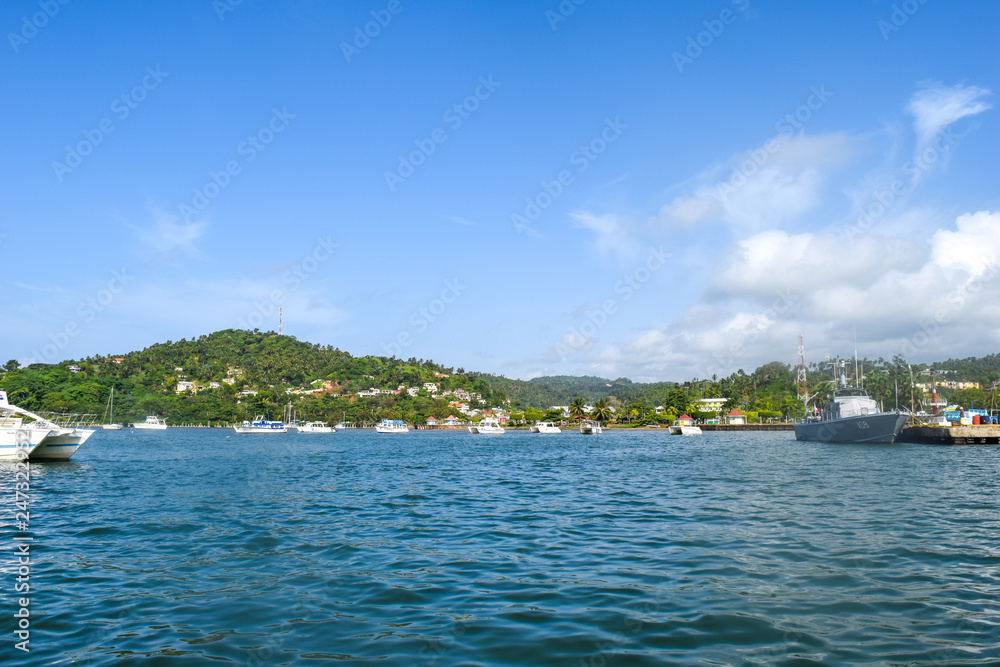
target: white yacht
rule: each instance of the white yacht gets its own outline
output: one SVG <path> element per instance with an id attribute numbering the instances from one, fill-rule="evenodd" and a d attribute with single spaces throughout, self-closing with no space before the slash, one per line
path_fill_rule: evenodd
<path id="1" fill-rule="evenodd" d="M 335 428 L 331 426 L 327 426 L 324 422 L 316 421 L 312 421 L 310 422 L 300 423 L 296 426 L 298 433 L 335 433 Z"/>
<path id="2" fill-rule="evenodd" d="M 503 429 L 495 418 L 487 417 L 481 420 L 479 424 L 474 424 L 469 426 L 468 429 L 471 434 L 501 434 L 505 433 L 505 429 Z"/>
<path id="3" fill-rule="evenodd" d="M 530 428 L 530 433 L 555 434 L 559 434 L 563 431 L 552 422 L 535 422 L 537 423 Z"/>
<path id="4" fill-rule="evenodd" d="M 588 420 L 586 420 L 580 423 L 580 433 L 587 435 L 597 435 L 602 434 L 603 430 L 599 422 Z"/>
<path id="5" fill-rule="evenodd" d="M 132 429 L 145 430 L 165 430 L 167 426 L 165 419 L 161 419 L 154 415 L 148 415 L 145 422 L 139 423 L 137 422 L 132 424 Z"/>
<path id="6" fill-rule="evenodd" d="M 90 427 L 97 415 L 65 414 L 50 414 L 40 415 L 7 403 L 6 393 L 0 390 L 0 459 L 9 460 L 24 458 L 18 455 L 17 449 L 28 454 L 29 460 L 68 460 L 96 430 Z"/>
<path id="7" fill-rule="evenodd" d="M 699 427 L 678 419 L 673 422 L 669 428 L 669 433 L 672 435 L 677 435 L 690 436 L 702 434 L 702 429 Z"/>
<path id="8" fill-rule="evenodd" d="M 408 425 L 404 421 L 384 419 L 375 426 L 376 433 L 393 434 L 409 433 Z"/>
<path id="9" fill-rule="evenodd" d="M 122 430 L 123 424 L 114 422 L 113 415 L 113 401 L 114 387 L 112 387 L 107 408 L 104 417 L 105 423 L 102 424 L 102 429 L 107 430 Z"/>
<path id="10" fill-rule="evenodd" d="M 284 423 L 281 421 L 266 420 L 263 416 L 257 416 L 253 421 L 243 421 L 241 425 L 234 425 L 233 428 L 237 434 L 282 434 L 287 432 Z"/>

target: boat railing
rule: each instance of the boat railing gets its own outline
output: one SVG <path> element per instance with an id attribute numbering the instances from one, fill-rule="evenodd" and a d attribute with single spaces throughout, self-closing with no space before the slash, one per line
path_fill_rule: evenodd
<path id="1" fill-rule="evenodd" d="M 97 423 L 97 413 L 66 413 L 38 412 L 39 416 L 61 428 L 69 429 L 84 428 L 93 428 Z"/>

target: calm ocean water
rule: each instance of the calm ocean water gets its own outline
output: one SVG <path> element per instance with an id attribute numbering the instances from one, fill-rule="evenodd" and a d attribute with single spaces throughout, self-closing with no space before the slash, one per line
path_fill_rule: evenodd
<path id="1" fill-rule="evenodd" d="M 224 429 L 171 429 L 164 433 L 97 432 L 70 462 L 31 464 L 31 654 L 14 650 L 13 465 L 0 464 L 3 541 L 0 660 L 4 664 L 291 665 L 295 664 L 632 666 L 637 665 L 1000 665 L 1000 447 L 854 446 L 797 443 L 790 432 L 671 437 L 664 432 L 607 432 L 601 436 L 414 432 L 402 436 L 350 430 L 330 435 L 236 436 Z"/>

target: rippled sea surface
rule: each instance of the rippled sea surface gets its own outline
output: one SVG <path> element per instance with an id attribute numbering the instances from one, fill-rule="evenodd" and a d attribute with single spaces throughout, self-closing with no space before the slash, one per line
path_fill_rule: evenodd
<path id="1" fill-rule="evenodd" d="M 371 431 L 243 436 L 221 429 L 174 429 L 159 433 L 97 432 L 70 462 L 31 464 L 31 654 L 14 650 L 13 465 L 0 463 L 0 506 L 3 523 L 0 608 L 7 631 L 0 639 L 2 664 L 157 664 L 590 665 L 1000 665 L 1000 447 L 873 446 L 797 443 L 790 432 L 670 436 L 664 431 L 475 436 L 458 431 L 379 435 Z"/>

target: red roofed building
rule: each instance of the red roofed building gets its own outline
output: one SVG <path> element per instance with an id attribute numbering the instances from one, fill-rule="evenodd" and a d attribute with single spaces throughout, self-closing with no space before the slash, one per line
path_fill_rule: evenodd
<path id="1" fill-rule="evenodd" d="M 733 410 L 729 412 L 726 416 L 726 424 L 735 425 L 742 425 L 746 423 L 746 416 L 738 409 L 734 408 Z"/>
<path id="2" fill-rule="evenodd" d="M 690 416 L 685 413 L 678 417 L 676 421 L 681 425 L 689 425 L 689 426 L 694 424 L 694 420 Z"/>

